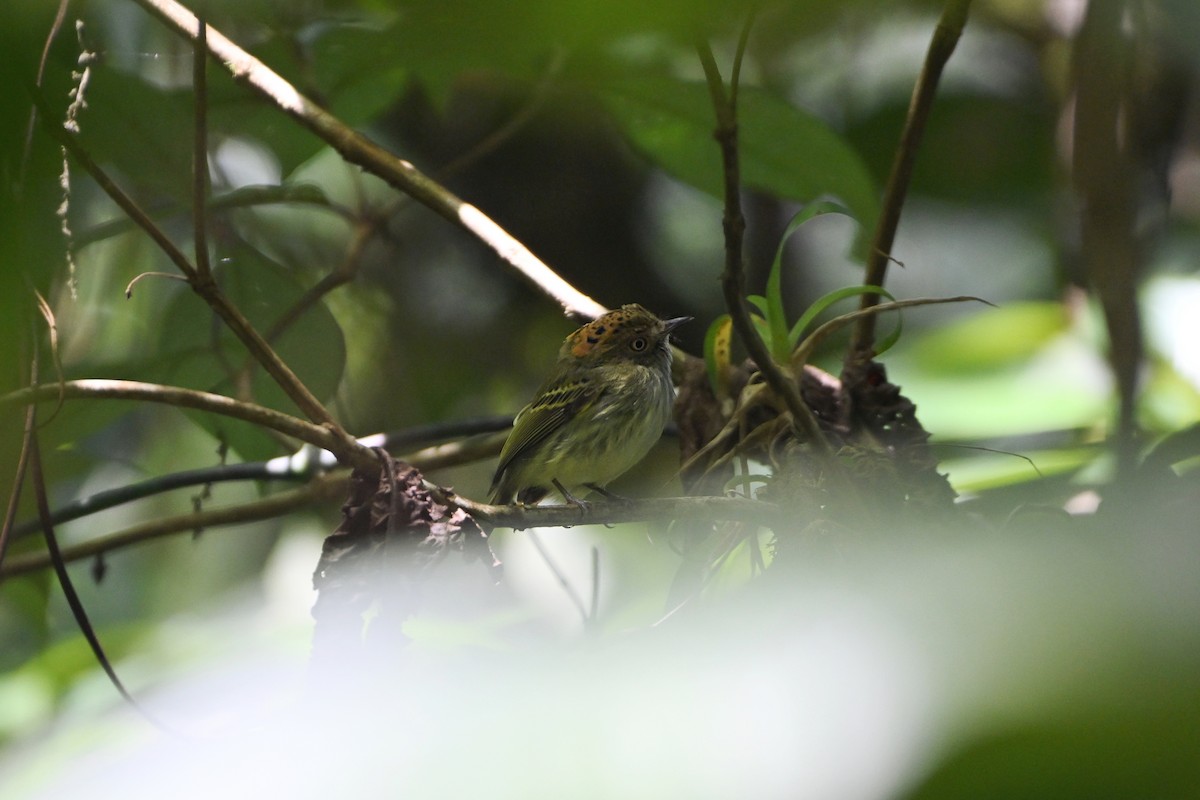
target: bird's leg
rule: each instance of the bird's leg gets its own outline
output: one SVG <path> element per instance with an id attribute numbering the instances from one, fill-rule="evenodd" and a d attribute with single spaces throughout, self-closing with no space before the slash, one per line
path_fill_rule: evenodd
<path id="1" fill-rule="evenodd" d="M 612 492 L 608 490 L 604 487 L 597 484 L 590 483 L 586 483 L 585 486 L 603 497 L 609 501 L 626 503 L 631 502 L 630 499 Z"/>
<path id="2" fill-rule="evenodd" d="M 555 487 L 563 496 L 566 503 L 576 506 L 579 509 L 581 516 L 587 512 L 592 504 L 589 502 L 577 497 L 572 493 L 556 478 L 551 481 Z"/>

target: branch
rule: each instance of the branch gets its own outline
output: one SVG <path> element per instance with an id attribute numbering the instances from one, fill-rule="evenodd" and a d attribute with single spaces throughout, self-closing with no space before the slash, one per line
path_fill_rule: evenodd
<path id="1" fill-rule="evenodd" d="M 792 353 L 791 362 L 794 368 L 802 368 L 818 345 L 827 337 L 851 322 L 869 316 L 873 316 L 889 311 L 911 307 L 962 302 L 979 302 L 995 308 L 993 303 L 975 296 L 955 296 L 942 298 L 916 298 L 875 305 L 841 315 L 825 322 L 806 337 Z"/>
<path id="2" fill-rule="evenodd" d="M 0 566 L 3 565 L 10 537 L 14 531 L 14 525 L 24 479 L 28 468 L 36 422 L 36 407 L 30 403 L 26 410 L 21 439 L 21 444 L 14 476 L 14 483 L 11 489 L 3 521 L 0 525 Z M 39 361 L 35 358 L 31 358 L 29 380 L 31 387 L 38 384 Z"/>
<path id="3" fill-rule="evenodd" d="M 474 462 L 498 456 L 507 437 L 507 432 L 496 435 L 461 441 L 457 441 L 431 446 L 403 455 L 402 460 L 423 471 L 427 471 Z"/>
<path id="4" fill-rule="evenodd" d="M 345 495 L 349 475 L 344 470 L 317 477 L 306 487 L 276 494 L 261 500 L 232 507 L 213 509 L 160 519 L 133 526 L 117 533 L 103 536 L 63 549 L 61 555 L 64 562 L 73 562 L 143 542 L 179 533 L 269 519 L 294 510 L 334 500 Z M 48 552 L 12 557 L 0 570 L 0 581 L 39 571 L 52 565 Z"/>
<path id="5" fill-rule="evenodd" d="M 311 479 L 314 470 L 277 470 L 273 461 L 226 464 L 172 473 L 78 497 L 53 511 L 50 516 L 51 523 L 56 526 L 128 503 L 180 489 L 198 486 L 209 486 L 216 483 L 249 480 L 301 481 Z M 39 520 L 31 520 L 14 527 L 12 536 L 19 538 L 40 530 Z"/>
<path id="6" fill-rule="evenodd" d="M 102 398 L 146 401 L 202 410 L 238 419 L 269 428 L 336 453 L 343 440 L 327 428 L 269 408 L 243 402 L 221 395 L 177 387 L 131 381 L 100 379 L 84 379 L 23 389 L 0 397 L 0 408 L 24 405 L 61 396 L 65 399 L 90 398 Z M 370 449 L 354 443 L 356 447 L 368 453 Z M 371 464 L 376 463 L 372 454 Z"/>
<path id="7" fill-rule="evenodd" d="M 209 189 L 208 156 L 206 54 L 206 30 L 202 20 L 197 20 L 197 41 L 193 49 L 194 138 L 193 145 L 193 221 L 195 258 L 198 277 L 204 281 L 210 281 L 212 277 L 208 251 L 207 210 Z"/>
<path id="8" fill-rule="evenodd" d="M 580 524 L 606 524 L 664 519 L 725 519 L 756 522 L 769 526 L 778 524 L 780 508 L 772 503 L 733 497 L 689 497 L 590 503 L 584 508 L 571 505 L 525 507 L 518 504 L 499 506 L 473 502 L 441 487 L 429 483 L 428 487 L 449 503 L 494 526 L 521 529 L 532 527 L 568 527 Z M 169 535 L 263 520 L 344 497 L 349 477 L 344 469 L 315 478 L 303 488 L 279 493 L 255 502 L 154 520 L 63 549 L 62 557 L 65 562 L 73 562 Z M 12 557 L 0 570 L 0 581 L 36 572 L 52 565 L 47 552 Z"/>
<path id="9" fill-rule="evenodd" d="M 925 60 L 911 99 L 900 141 L 897 147 L 868 257 L 865 285 L 883 286 L 901 213 L 910 183 L 917 154 L 942 72 L 956 46 L 965 24 L 971 0 L 947 0 L 929 46 Z M 867 315 L 860 318 L 854 330 L 846 359 L 847 363 L 868 361 L 873 356 L 875 316 Z M 880 302 L 876 294 L 863 294 L 860 301 L 860 309 L 866 309 Z"/>
<path id="10" fill-rule="evenodd" d="M 368 468 L 375 463 L 375 455 L 366 448 L 360 447 L 336 422 L 330 414 L 233 304 L 228 301 L 210 274 L 202 276 L 174 243 L 103 170 L 77 141 L 74 135 L 52 121 L 46 113 L 44 100 L 35 90 L 33 94 L 46 130 L 83 165 L 101 187 L 121 208 L 145 230 L 186 277 L 192 287 L 224 321 L 246 348 L 309 419 L 327 428 L 332 440 L 325 446 L 349 464 Z"/>
<path id="11" fill-rule="evenodd" d="M 542 291 L 557 301 L 567 314 L 595 318 L 607 309 L 570 285 L 480 210 L 462 200 L 413 166 L 352 129 L 299 92 L 296 88 L 211 26 L 206 26 L 208 50 L 237 81 L 247 85 L 326 142 L 346 160 L 379 177 L 453 223 L 458 224 L 486 244 Z M 135 0 L 144 8 L 181 36 L 193 42 L 197 40 L 199 21 L 191 11 L 174 0 Z"/>
<path id="12" fill-rule="evenodd" d="M 664 519 L 677 520 L 724 520 L 755 521 L 768 526 L 779 524 L 780 506 L 763 501 L 737 497 L 704 496 L 591 502 L 582 507 L 570 505 L 523 506 L 519 504 L 507 505 L 493 505 L 475 502 L 438 487 L 431 487 L 444 495 L 449 503 L 464 510 L 478 521 L 486 522 L 495 527 L 507 527 L 519 530 L 532 527 L 567 527 L 583 524 L 610 524 Z"/>
<path id="13" fill-rule="evenodd" d="M 116 690 L 127 703 L 154 724 L 154 720 L 148 716 L 122 683 L 103 648 L 67 571 L 64 559 L 51 523 L 46 487 L 41 462 L 36 430 L 31 440 L 29 463 L 35 488 L 35 499 L 47 549 L 45 556 L 46 566 L 53 566 L 57 578 L 73 617 L 99 664 Z"/>
<path id="14" fill-rule="evenodd" d="M 177 472 L 81 496 L 53 511 L 50 517 L 52 524 L 57 525 L 127 503 L 183 488 L 235 481 L 309 481 L 316 473 L 331 470 L 336 464 L 334 457 L 325 450 L 315 452 L 307 446 L 298 452 L 266 461 L 234 463 Z M 474 462 L 498 455 L 506 438 L 506 432 L 490 436 L 479 436 L 465 440 L 427 446 L 405 455 L 403 460 L 425 472 Z M 493 431 L 511 426 L 511 417 L 505 417 L 421 426 L 390 434 L 374 435 L 359 441 L 365 446 L 392 448 L 440 440 L 451 434 L 470 434 Z M 36 519 L 17 525 L 7 525 L 14 540 L 40 530 L 40 524 Z M 15 506 L 10 506 L 10 515 L 15 515 Z M 35 406 L 29 405 L 29 415 Z"/>
<path id="15" fill-rule="evenodd" d="M 742 260 L 744 221 L 740 201 L 740 176 L 736 113 L 733 97 L 727 95 L 711 50 L 706 44 L 700 44 L 697 49 L 706 77 L 717 119 L 717 126 L 714 135 L 720 147 L 724 169 L 724 208 L 725 268 L 721 278 L 723 292 L 733 325 L 749 354 L 770 387 L 784 402 L 791 414 L 797 434 L 803 441 L 810 442 L 816 451 L 830 456 L 832 452 L 811 410 L 804 401 L 797 386 L 772 358 L 765 344 L 752 326 L 745 304 L 745 279 Z"/>
<path id="16" fill-rule="evenodd" d="M 1103 311 L 1109 342 L 1108 357 L 1116 386 L 1118 401 L 1117 425 L 1113 439 L 1119 479 L 1131 476 L 1138 460 L 1137 425 L 1138 388 L 1144 359 L 1144 338 L 1138 301 L 1139 268 L 1144 259 L 1138 236 L 1146 236 L 1143 208 L 1138 208 L 1145 181 L 1136 157 L 1145 142 L 1134 94 L 1154 96 L 1147 78 L 1133 76 L 1141 67 L 1134 63 L 1142 32 L 1125 33 L 1130 6 L 1124 2 L 1090 3 L 1074 48 L 1075 115 L 1073 122 L 1073 181 L 1080 200 L 1080 255 Z"/>
<path id="17" fill-rule="evenodd" d="M 3 565 L 10 538 L 15 538 L 21 535 L 19 527 L 14 525 L 24 479 L 28 465 L 31 438 L 33 433 L 34 410 L 31 405 L 26 412 L 23 428 L 21 446 L 16 467 L 13 485 L 9 494 L 9 498 L 3 521 L 0 525 L 0 566 Z"/>

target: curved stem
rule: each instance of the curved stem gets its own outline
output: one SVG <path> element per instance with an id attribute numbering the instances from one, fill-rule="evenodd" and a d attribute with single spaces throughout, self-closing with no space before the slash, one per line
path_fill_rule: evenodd
<path id="1" fill-rule="evenodd" d="M 706 77 L 717 119 L 717 126 L 714 135 L 720 146 L 723 164 L 725 209 L 723 219 L 725 246 L 725 267 L 720 280 L 733 325 L 752 359 L 773 391 L 781 398 L 791 414 L 798 435 L 820 453 L 831 455 L 832 451 L 810 409 L 804 401 L 796 384 L 772 358 L 765 344 L 753 328 L 745 304 L 745 280 L 742 256 L 745 223 L 740 204 L 740 176 L 737 134 L 736 107 L 726 92 L 711 50 L 706 44 L 700 44 L 697 49 Z"/>
<path id="2" fill-rule="evenodd" d="M 883 286 L 902 210 L 910 183 L 917 154 L 942 72 L 956 46 L 966 22 L 970 0 L 947 0 L 929 46 L 924 64 L 912 95 L 900 141 L 895 154 L 885 191 L 882 206 L 872 240 L 864 283 L 868 285 Z M 847 364 L 871 360 L 874 343 L 875 315 L 866 315 L 860 318 L 854 330 L 846 358 Z M 860 308 L 865 309 L 877 304 L 880 298 L 873 294 L 863 294 L 860 301 Z"/>
<path id="3" fill-rule="evenodd" d="M 201 410 L 243 420 L 272 429 L 333 452 L 340 446 L 342 440 L 327 428 L 265 407 L 238 401 L 222 395 L 177 387 L 131 381 L 100 379 L 82 379 L 18 390 L 0 398 L 0 408 L 23 405 L 60 396 L 66 399 L 100 398 L 147 401 Z M 370 449 L 356 444 L 363 451 L 370 453 Z M 373 453 L 370 462 L 375 463 Z"/>

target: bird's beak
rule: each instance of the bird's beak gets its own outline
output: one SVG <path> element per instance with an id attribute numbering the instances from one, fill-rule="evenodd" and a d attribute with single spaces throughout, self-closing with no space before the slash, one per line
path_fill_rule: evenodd
<path id="1" fill-rule="evenodd" d="M 694 319 L 690 316 L 683 316 L 662 321 L 664 332 L 669 333 L 679 326 Z"/>

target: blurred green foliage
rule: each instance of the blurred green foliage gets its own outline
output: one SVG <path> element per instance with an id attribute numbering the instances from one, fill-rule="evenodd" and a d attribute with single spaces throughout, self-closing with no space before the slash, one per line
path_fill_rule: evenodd
<path id="1" fill-rule="evenodd" d="M 985 703 L 995 686 L 971 672 L 960 711 L 919 725 L 921 752 L 871 797 L 1030 796 L 1144 796 L 1185 797 L 1192 775 L 1176 757 L 1196 721 L 1195 645 L 1172 614 L 1196 610 L 1184 580 L 1167 581 L 1155 607 L 1113 620 L 1103 576 L 1122 572 L 1120 529 L 1086 570 L 1054 586 L 1055 558 L 1071 565 L 1083 538 L 1064 515 L 1112 475 L 1106 447 L 1114 409 L 1103 328 L 1079 268 L 1068 167 L 1070 3 L 979 1 L 929 122 L 886 288 L 897 298 L 975 293 L 1000 306 L 910 309 L 886 367 L 917 409 L 968 509 L 962 539 L 1006 542 L 998 562 L 971 550 L 956 567 L 939 542 L 921 539 L 924 557 L 857 564 L 830 559 L 794 602 L 813 627 L 792 630 L 801 668 L 823 628 L 867 621 L 861 667 L 879 647 L 921 652 L 955 676 L 963 642 L 981 639 L 1013 707 L 1049 700 L 1041 715 L 1012 716 Z M 571 282 L 609 306 L 636 301 L 666 315 L 695 315 L 681 342 L 693 354 L 724 309 L 719 284 L 719 226 L 720 161 L 693 42 L 710 39 L 726 76 L 749 3 L 685 0 L 633 3 L 345 0 L 297 3 L 208 1 L 209 21 L 333 112 L 483 209 Z M 274 343 L 293 369 L 354 435 L 514 411 L 529 397 L 572 323 L 467 235 L 344 162 L 311 134 L 210 64 L 211 254 L 219 283 L 261 331 L 270 331 L 314 284 L 339 269 L 350 278 L 280 332 Z M 783 352 L 792 322 L 828 294 L 863 282 L 855 244 L 869 233 L 937 5 L 921 0 L 888 4 L 822 1 L 761 7 L 743 65 L 740 128 L 747 199 L 749 292 L 765 298 L 768 338 Z M 137 275 L 173 268 L 77 167 L 72 167 L 65 217 L 75 237 L 69 248 L 59 228 L 61 153 L 37 128 L 25 145 L 32 86 L 53 5 L 19 0 L 0 12 L 0 125 L 0 395 L 24 383 L 36 339 L 45 381 L 49 341 L 32 290 L 54 308 L 65 375 L 160 382 L 228 394 L 246 391 L 268 407 L 294 410 L 257 368 L 239 383 L 246 354 L 194 294 L 177 281 L 149 278 L 123 293 Z M 308 643 L 309 576 L 337 508 L 165 539 L 107 555 L 103 581 L 91 580 L 95 560 L 72 568 L 102 638 L 138 694 L 251 657 L 302 666 Z M 83 44 L 97 54 L 79 123 L 86 148 L 186 251 L 191 251 L 191 50 L 129 0 L 95 0 L 72 13 L 50 48 L 41 91 L 61 114 Z M 52 503 L 182 469 L 287 455 L 295 448 L 245 423 L 121 401 L 67 403 L 40 431 Z M 56 747 L 25 797 L 81 747 L 62 731 L 76 721 L 94 739 L 114 704 L 47 573 L 0 583 L 0 733 L 14 762 L 42 735 Z M 1176 141 L 1170 216 L 1146 241 L 1144 315 L 1151 330 L 1140 413 L 1147 446 L 1200 420 L 1200 367 L 1194 298 L 1200 290 L 1195 120 Z M 578 615 L 520 535 L 497 536 L 510 585 L 497 591 L 468 568 L 448 564 L 410 630 L 420 654 L 514 653 L 577 631 Z M 684 543 L 680 530 L 627 526 L 543 533 L 573 584 L 591 586 L 591 547 L 600 553 L 602 634 L 657 628 Z M 193 508 L 245 503 L 274 487 L 221 484 L 208 496 L 184 490 L 64 525 L 68 545 Z M 1062 632 L 1037 630 L 1040 607 L 1067 601 L 1063 620 L 1110 643 L 1102 685 L 1080 701 L 1067 647 L 1046 649 L 1049 668 L 1025 655 Z M 1200 470 L 1183 456 L 1159 480 L 1154 513 L 1128 527 L 1186 531 Z M 744 531 L 703 596 L 707 611 L 753 588 L 760 533 Z M 23 418 L 10 413 L 0 426 L 0 489 L 13 484 Z M 1029 603 L 993 614 L 975 607 L 962 628 L 950 613 L 974 581 L 997 604 L 1016 595 Z M 659 487 L 677 462 L 667 442 L 625 484 L 635 493 Z M 430 475 L 474 498 L 486 489 L 490 465 L 482 462 Z M 788 236 L 797 209 L 823 198 L 846 208 L 858 226 L 821 218 Z M 736 699 L 754 669 L 735 658 L 703 688 Z M 1188 3 L 1149 3 L 1179 21 L 1168 43 L 1197 40 L 1200 24 Z M 1143 705 L 1108 707 L 1160 667 L 1174 677 Z M 1156 585 L 1153 558 L 1119 595 L 1140 603 Z M 1040 528 L 1017 512 L 1043 509 L 1056 538 L 1021 548 Z M 1141 784 L 1137 770 L 1162 755 L 1144 742 L 1169 740 L 1158 779 Z M 1194 537 L 1154 541 L 1181 554 L 1179 570 L 1194 565 Z M 725 613 L 767 620 L 779 609 L 753 599 Z M 894 636 L 878 610 L 914 597 Z M 832 338 L 815 361 L 836 373 L 845 339 Z M 1188 52 L 1170 66 L 1195 90 L 1198 65 Z M 883 660 L 882 674 L 900 690 L 911 664 Z M 786 712 L 805 717 L 818 700 L 803 694 Z M 10 557 L 39 549 L 35 535 L 14 541 Z M 653 671 L 651 684 L 669 695 L 673 673 Z M 612 674 L 636 673 L 639 661 L 616 659 Z M 1145 658 L 1145 672 L 1122 672 L 1125 658 Z M 823 579 L 837 603 L 821 618 Z M 769 661 L 771 648 L 756 640 L 745 651 Z M 17 520 L 34 516 L 28 488 Z M 1122 619 L 1145 638 L 1122 639 Z M 515 695 L 531 688 L 508 674 Z"/>

